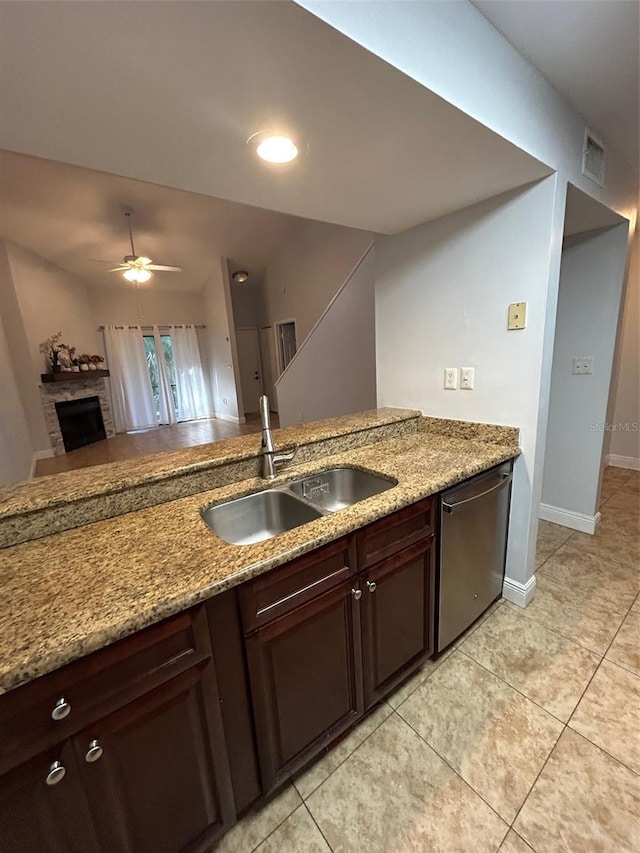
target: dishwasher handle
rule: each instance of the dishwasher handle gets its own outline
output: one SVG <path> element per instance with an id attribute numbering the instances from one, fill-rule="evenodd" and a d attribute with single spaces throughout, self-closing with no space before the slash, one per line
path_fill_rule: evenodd
<path id="1" fill-rule="evenodd" d="M 442 500 L 442 509 L 446 512 L 450 514 L 457 512 L 475 501 L 501 489 L 510 483 L 512 478 L 512 474 L 508 472 L 502 475 L 502 479 L 496 484 L 482 492 L 466 499 L 452 503 L 448 503 Z"/>

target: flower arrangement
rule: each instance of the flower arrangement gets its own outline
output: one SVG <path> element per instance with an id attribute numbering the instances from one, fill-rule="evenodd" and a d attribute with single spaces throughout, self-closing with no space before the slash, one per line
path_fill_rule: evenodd
<path id="1" fill-rule="evenodd" d="M 59 358 L 61 349 L 60 340 L 62 336 L 62 332 L 61 331 L 49 337 L 45 342 L 41 343 L 39 348 L 41 353 L 44 354 L 50 367 L 52 372 L 59 372 L 60 368 Z"/>
<path id="2" fill-rule="evenodd" d="M 45 355 L 50 371 L 56 373 L 62 371 L 94 370 L 100 369 L 105 360 L 102 355 L 84 353 L 76 355 L 76 347 L 60 342 L 62 331 L 51 336 L 44 342 L 40 344 L 40 352 Z"/>

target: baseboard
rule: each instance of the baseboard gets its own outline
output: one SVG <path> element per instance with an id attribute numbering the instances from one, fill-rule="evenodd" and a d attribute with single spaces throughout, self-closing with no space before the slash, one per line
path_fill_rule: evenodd
<path id="1" fill-rule="evenodd" d="M 213 418 L 218 419 L 236 424 L 246 424 L 246 419 L 244 416 L 240 417 L 227 414 L 219 413 L 214 413 L 212 416 Z"/>
<path id="2" fill-rule="evenodd" d="M 566 527 L 582 532 L 590 534 L 594 534 L 601 518 L 600 511 L 592 516 L 541 503 L 539 509 L 539 518 Z"/>
<path id="3" fill-rule="evenodd" d="M 32 456 L 32 460 L 31 465 L 29 478 L 34 479 L 37 466 L 37 462 L 42 459 L 53 458 L 55 454 L 54 453 L 53 449 L 35 451 Z"/>
<path id="4" fill-rule="evenodd" d="M 514 604 L 523 608 L 527 606 L 534 597 L 536 586 L 536 578 L 535 574 L 524 584 L 519 582 L 505 576 L 503 583 L 503 590 L 502 594 L 504 598 Z"/>
<path id="5" fill-rule="evenodd" d="M 609 454 L 607 457 L 607 465 L 636 471 L 640 471 L 640 458 L 630 457 L 613 454 Z"/>

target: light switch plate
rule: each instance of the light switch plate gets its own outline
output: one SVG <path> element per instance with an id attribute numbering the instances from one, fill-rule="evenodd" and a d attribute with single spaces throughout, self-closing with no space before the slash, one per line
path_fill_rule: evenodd
<path id="1" fill-rule="evenodd" d="M 456 390 L 458 387 L 458 368 L 445 368 L 444 375 L 444 388 L 447 390 Z"/>
<path id="2" fill-rule="evenodd" d="M 461 390 L 474 390 L 475 374 L 475 369 L 472 367 L 462 367 L 460 373 L 460 386 Z"/>
<path id="3" fill-rule="evenodd" d="M 527 302 L 517 302 L 509 305 L 508 318 L 508 330 L 518 330 L 526 328 L 526 322 Z"/>

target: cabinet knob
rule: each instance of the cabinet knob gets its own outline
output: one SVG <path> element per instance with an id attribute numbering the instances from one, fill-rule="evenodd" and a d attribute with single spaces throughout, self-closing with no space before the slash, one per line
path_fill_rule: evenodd
<path id="1" fill-rule="evenodd" d="M 366 583 L 368 589 L 370 593 L 376 592 L 375 591 L 377 587 L 377 583 L 375 581 L 371 581 L 367 580 Z"/>
<path id="2" fill-rule="evenodd" d="M 359 600 L 361 598 L 362 594 L 362 590 L 357 588 L 352 588 L 352 590 L 351 591 L 355 599 L 355 600 Z"/>
<path id="3" fill-rule="evenodd" d="M 56 702 L 51 713 L 51 719 L 58 721 L 64 719 L 71 713 L 71 705 L 64 697 L 60 697 Z"/>
<path id="4" fill-rule="evenodd" d="M 62 781 L 66 773 L 66 769 L 58 759 L 51 764 L 45 781 L 48 786 L 53 786 Z"/>
<path id="5" fill-rule="evenodd" d="M 85 756 L 85 760 L 87 763 L 91 763 L 95 762 L 100 759 L 103 754 L 103 750 L 97 738 L 90 741 L 88 750 Z"/>

